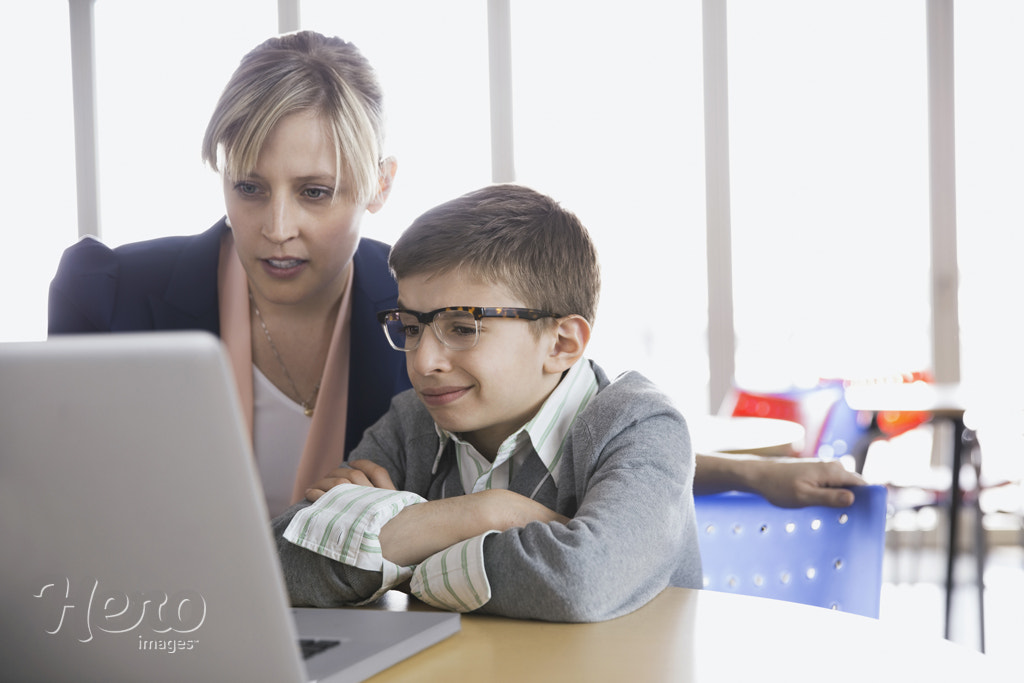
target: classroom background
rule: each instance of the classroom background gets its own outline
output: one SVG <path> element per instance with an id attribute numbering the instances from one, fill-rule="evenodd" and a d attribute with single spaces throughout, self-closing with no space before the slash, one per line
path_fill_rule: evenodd
<path id="1" fill-rule="evenodd" d="M 1024 4 L 1011 0 L 824 0 L 634 0 L 625 4 L 574 0 L 456 0 L 369 2 L 326 0 L 13 0 L 0 8 L 6 36 L 0 47 L 5 93 L 0 129 L 0 200 L 7 257 L 0 273 L 0 342 L 45 339 L 47 288 L 63 249 L 89 231 L 112 245 L 166 235 L 199 233 L 223 216 L 221 180 L 200 162 L 200 140 L 220 89 L 244 52 L 277 31 L 307 27 L 355 42 L 381 74 L 388 111 L 388 151 L 400 161 L 396 185 L 385 210 L 364 220 L 364 235 L 391 242 L 417 214 L 439 202 L 491 182 L 518 181 L 550 194 L 579 215 L 592 232 L 602 258 L 604 286 L 591 354 L 612 372 L 636 368 L 666 388 L 685 413 L 715 413 L 732 387 L 798 387 L 825 378 L 880 380 L 915 372 L 968 384 L 1019 409 L 1024 379 L 1024 331 L 1019 298 L 1024 289 L 1023 126 Z M 1019 478 L 1022 453 L 1018 425 L 1008 424 L 986 452 L 986 466 Z"/>

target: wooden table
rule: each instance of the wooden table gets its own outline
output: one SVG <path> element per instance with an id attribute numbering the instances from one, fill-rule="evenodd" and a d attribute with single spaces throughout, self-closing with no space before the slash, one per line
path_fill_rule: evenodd
<path id="1" fill-rule="evenodd" d="M 924 382 L 902 383 L 882 383 L 852 385 L 846 389 L 845 396 L 847 403 L 852 409 L 872 413 L 874 425 L 879 413 L 885 411 L 930 413 L 934 419 L 946 421 L 952 425 L 951 462 L 951 477 L 945 585 L 945 636 L 949 637 L 951 629 L 951 614 L 955 561 L 957 555 L 961 501 L 960 473 L 964 460 L 964 439 L 966 431 L 964 416 L 970 400 L 965 389 L 959 383 L 934 383 Z M 984 651 L 984 604 L 982 575 L 983 569 L 983 557 L 978 557 L 978 579 L 981 650 Z"/>
<path id="2" fill-rule="evenodd" d="M 791 454 L 793 444 L 802 440 L 805 435 L 804 428 L 799 424 L 788 420 L 754 417 L 737 417 L 713 415 L 698 415 L 687 418 L 688 425 L 695 453 L 703 454 L 726 453 Z"/>
<path id="3" fill-rule="evenodd" d="M 946 640 L 887 627 L 883 622 L 855 615 L 787 602 L 710 591 L 669 588 L 640 610 L 614 620 L 592 624 L 553 624 L 464 614 L 461 632 L 369 679 L 374 683 L 450 681 L 553 681 L 719 683 L 760 681 L 813 682 L 888 680 L 1009 680 L 997 677 L 995 660 Z M 413 600 L 409 606 L 404 596 L 389 597 L 388 609 L 430 609 Z"/>

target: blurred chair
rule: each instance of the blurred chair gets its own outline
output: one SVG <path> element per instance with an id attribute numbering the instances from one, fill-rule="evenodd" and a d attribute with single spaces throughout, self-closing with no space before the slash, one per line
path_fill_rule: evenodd
<path id="1" fill-rule="evenodd" d="M 794 509 L 777 508 L 758 495 L 734 492 L 695 497 L 705 589 L 778 599 L 844 611 L 877 618 L 879 613 L 887 507 L 885 486 L 864 486 L 854 488 L 856 500 L 850 508 L 809 507 Z"/>

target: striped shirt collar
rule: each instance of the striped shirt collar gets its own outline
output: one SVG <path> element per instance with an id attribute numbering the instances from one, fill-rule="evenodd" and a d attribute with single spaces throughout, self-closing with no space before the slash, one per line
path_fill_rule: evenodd
<path id="1" fill-rule="evenodd" d="M 596 375 L 589 361 L 582 359 L 569 370 L 532 419 L 511 435 L 501 445 L 492 465 L 470 444 L 434 423 L 440 442 L 434 465 L 435 470 L 449 441 L 456 443 L 456 457 L 464 488 L 467 493 L 488 488 L 507 488 L 511 477 L 511 470 L 524 462 L 531 448 L 555 479 L 566 438 L 575 419 L 597 392 L 598 386 Z"/>

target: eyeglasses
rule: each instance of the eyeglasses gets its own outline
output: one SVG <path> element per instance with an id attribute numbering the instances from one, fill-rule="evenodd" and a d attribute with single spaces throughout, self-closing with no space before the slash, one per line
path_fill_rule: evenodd
<path id="1" fill-rule="evenodd" d="M 561 316 L 544 311 L 525 308 L 453 306 L 438 309 L 424 313 L 401 309 L 392 309 L 379 312 L 377 317 L 391 346 L 398 351 L 409 352 L 417 349 L 423 337 L 423 326 L 430 325 L 437 339 L 445 346 L 454 350 L 466 350 L 474 347 L 479 341 L 480 321 L 484 318 L 506 318 L 532 321 L 550 317 L 557 318 Z"/>

